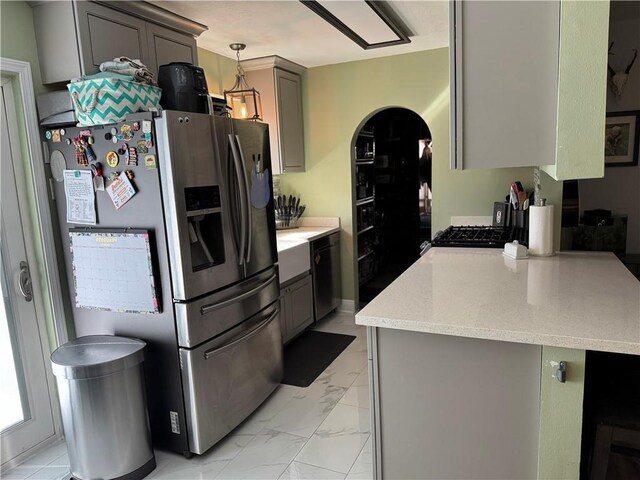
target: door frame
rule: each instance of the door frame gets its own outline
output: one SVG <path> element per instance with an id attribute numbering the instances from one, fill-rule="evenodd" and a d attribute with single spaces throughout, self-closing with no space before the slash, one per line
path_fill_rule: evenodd
<path id="1" fill-rule="evenodd" d="M 34 279 L 44 274 L 49 284 L 52 313 L 54 320 L 56 343 L 59 345 L 68 341 L 61 285 L 57 262 L 53 226 L 49 211 L 47 182 L 43 166 L 44 158 L 40 141 L 40 135 L 30 63 L 6 58 L 0 56 L 0 74 L 9 78 L 14 95 L 20 99 L 18 105 L 14 98 L 7 98 L 7 111 L 22 112 L 28 151 L 19 153 L 28 156 L 28 165 L 32 178 L 39 231 L 34 231 L 27 205 L 27 181 L 24 162 L 14 162 L 14 168 L 19 207 L 22 218 L 26 220 L 23 225 L 27 258 Z M 54 425 L 54 435 L 16 457 L 5 466 L 9 467 L 21 463 L 25 458 L 53 443 L 62 437 L 62 424 L 56 386 L 50 363 L 45 360 L 45 367 Z M 45 320 L 45 311 L 40 281 L 33 281 L 34 301 L 41 346 L 46 359 L 50 354 L 50 348 Z M 43 251 L 44 265 L 39 263 L 35 254 L 36 243 L 40 243 Z M 20 121 L 16 118 L 15 125 Z"/>

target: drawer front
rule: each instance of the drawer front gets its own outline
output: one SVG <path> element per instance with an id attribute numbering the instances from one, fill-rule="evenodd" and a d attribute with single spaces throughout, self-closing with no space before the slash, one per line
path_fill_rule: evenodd
<path id="1" fill-rule="evenodd" d="M 179 346 L 188 348 L 196 346 L 234 327 L 274 302 L 280 294 L 277 268 L 272 268 L 259 275 L 216 293 L 191 302 L 175 304 L 176 322 Z"/>
<path id="2" fill-rule="evenodd" d="M 180 349 L 183 382 L 190 449 L 193 453 L 202 454 L 237 426 L 259 406 L 279 384 L 283 375 L 283 365 L 279 302 L 275 302 L 267 308 L 226 334 L 194 349 Z"/>

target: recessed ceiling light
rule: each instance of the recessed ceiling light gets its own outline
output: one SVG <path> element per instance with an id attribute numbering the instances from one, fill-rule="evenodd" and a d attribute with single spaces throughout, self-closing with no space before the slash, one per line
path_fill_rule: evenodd
<path id="1" fill-rule="evenodd" d="M 409 43 L 411 33 L 407 27 L 392 10 L 388 2 L 367 0 L 361 1 L 355 1 L 299 0 L 306 6 L 365 50 Z"/>

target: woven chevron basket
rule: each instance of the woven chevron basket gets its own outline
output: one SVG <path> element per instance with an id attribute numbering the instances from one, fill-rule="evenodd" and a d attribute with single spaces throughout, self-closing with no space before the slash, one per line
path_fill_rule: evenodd
<path id="1" fill-rule="evenodd" d="M 162 89 L 136 82 L 113 78 L 102 78 L 71 83 L 67 85 L 70 92 L 78 120 L 77 126 L 89 126 L 115 123 L 124 120 L 127 115 L 141 111 L 147 111 L 152 108 L 158 108 Z"/>

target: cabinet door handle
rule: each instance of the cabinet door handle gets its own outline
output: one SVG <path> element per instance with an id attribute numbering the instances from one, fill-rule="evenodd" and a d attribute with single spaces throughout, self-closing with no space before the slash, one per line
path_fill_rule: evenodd
<path id="1" fill-rule="evenodd" d="M 566 383 L 566 369 L 567 365 L 565 361 L 560 361 L 556 369 L 555 376 L 557 380 L 561 383 Z"/>

